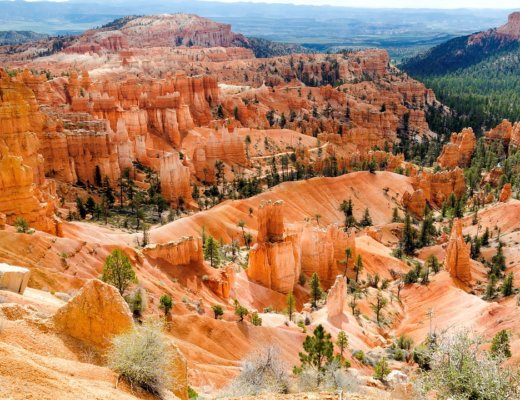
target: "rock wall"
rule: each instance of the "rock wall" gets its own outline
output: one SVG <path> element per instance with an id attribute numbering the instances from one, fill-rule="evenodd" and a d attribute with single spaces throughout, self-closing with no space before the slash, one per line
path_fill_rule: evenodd
<path id="1" fill-rule="evenodd" d="M 192 201 L 192 191 L 190 183 L 190 172 L 189 167 L 185 166 L 181 161 L 178 153 L 168 153 L 160 159 L 159 177 L 161 184 L 161 192 L 165 199 L 173 203 L 180 204 L 181 200 L 187 204 Z"/>
<path id="2" fill-rule="evenodd" d="M 178 240 L 165 243 L 147 245 L 143 250 L 144 254 L 155 259 L 159 258 L 163 259 L 174 266 L 188 265 L 192 263 L 201 265 L 204 261 L 203 253 L 202 238 L 184 237 Z"/>
<path id="3" fill-rule="evenodd" d="M 252 280 L 278 292 L 287 293 L 293 290 L 301 271 L 300 250 L 300 231 L 286 233 L 283 221 L 283 201 L 274 202 L 268 201 L 261 204 L 257 212 L 258 220 L 258 231 L 257 242 L 250 251 L 247 272 L 248 277 Z"/>
<path id="4" fill-rule="evenodd" d="M 348 262 L 347 270 L 352 269 L 356 252 L 354 235 L 349 235 L 336 225 L 332 225 L 326 228 L 321 228 L 308 223 L 304 226 L 297 226 L 290 229 L 285 229 L 283 221 L 283 201 L 274 202 L 263 202 L 257 212 L 258 220 L 258 241 L 250 252 L 247 274 L 250 279 L 274 290 L 284 293 L 292 292 L 301 272 L 309 276 L 315 272 L 319 275 L 322 285 L 326 290 L 333 284 L 338 274 L 342 274 L 345 270 L 345 248 L 350 248 L 352 254 Z"/>
<path id="5" fill-rule="evenodd" d="M 352 270 L 354 263 L 356 250 L 355 245 L 354 235 L 349 235 L 336 225 L 332 225 L 326 228 L 322 228 L 307 224 L 303 229 L 301 237 L 301 271 L 310 277 L 315 271 L 320 278 L 323 288 L 327 289 L 332 286 L 339 274 L 343 274 L 345 267 L 342 263 L 345 259 L 345 249 L 350 247 L 352 255 L 349 259 L 347 270 Z"/>
<path id="6" fill-rule="evenodd" d="M 174 76 L 167 74 L 166 78 L 153 80 L 130 76 L 122 80 L 96 82 L 87 84 L 88 90 L 80 88 L 81 84 L 76 75 L 71 74 L 66 88 L 69 94 L 71 112 L 87 112 L 99 119 L 105 119 L 110 121 L 111 128 L 115 131 L 119 120 L 123 118 L 131 140 L 137 135 L 144 135 L 150 131 L 160 134 L 166 140 L 176 146 L 180 145 L 183 136 L 196 125 L 207 125 L 212 118 L 210 106 L 219 102 L 219 91 L 216 78 L 211 76 L 198 76 L 188 77 L 185 72 L 178 71 Z"/>
<path id="7" fill-rule="evenodd" d="M 452 277 L 456 278 L 466 283 L 470 283 L 472 277 L 471 273 L 470 254 L 470 243 L 465 243 L 462 231 L 462 220 L 456 219 L 453 224 L 452 230 L 448 244 L 445 262 L 445 267 Z"/>
<path id="8" fill-rule="evenodd" d="M 516 150 L 520 149 L 520 123 L 516 122 L 514 125 L 505 118 L 501 123 L 494 128 L 486 132 L 485 133 L 485 138 L 488 143 L 495 141 L 503 142 L 505 148 L 509 150 L 509 154 Z"/>
<path id="9" fill-rule="evenodd" d="M 261 204 L 257 212 L 257 219 L 258 227 L 257 242 L 278 242 L 283 241 L 285 232 L 284 221 L 284 205 L 283 201 L 278 201 L 274 202 L 269 201 Z"/>
<path id="10" fill-rule="evenodd" d="M 425 208 L 427 203 L 424 193 L 422 189 L 419 189 L 411 193 L 407 191 L 403 194 L 402 203 L 405 208 L 417 218 L 421 219 L 424 215 Z"/>
<path id="11" fill-rule="evenodd" d="M 231 31 L 231 25 L 219 23 L 191 14 L 165 14 L 154 16 L 146 16 L 130 19 L 119 27 L 108 27 L 89 30 L 84 33 L 70 46 L 64 49 L 64 53 L 84 53 L 93 52 L 99 54 L 121 52 L 129 49 L 159 47 L 193 46 L 212 47 L 227 47 L 248 43 L 246 38 L 240 34 L 236 34 Z"/>
<path id="12" fill-rule="evenodd" d="M 52 233 L 56 232 L 56 223 L 54 219 L 55 201 L 55 185 L 45 179 L 43 158 L 40 152 L 40 142 L 38 135 L 42 133 L 46 126 L 46 118 L 40 111 L 33 92 L 22 83 L 13 81 L 4 71 L 0 69 L 0 211 L 6 215 L 7 223 L 12 225 L 17 217 L 23 217 L 28 221 L 31 227 Z"/>
<path id="13" fill-rule="evenodd" d="M 211 183 L 215 180 L 215 164 L 219 159 L 226 164 L 232 166 L 236 165 L 245 166 L 247 163 L 245 145 L 244 141 L 236 132 L 230 133 L 227 128 L 222 128 L 215 132 L 211 133 L 205 144 L 199 141 L 193 154 L 192 160 L 195 170 L 195 174 L 198 179 Z"/>
<path id="14" fill-rule="evenodd" d="M 466 190 L 464 174 L 462 169 L 456 167 L 455 169 L 447 171 L 436 172 L 436 173 L 427 170 L 419 171 L 412 181 L 412 185 L 415 190 L 412 193 L 408 192 L 403 193 L 402 203 L 405 208 L 412 213 L 415 217 L 419 218 L 423 217 L 426 204 L 428 204 L 432 207 L 437 208 L 441 207 L 444 201 L 447 200 L 453 192 L 458 199 L 464 194 Z"/>

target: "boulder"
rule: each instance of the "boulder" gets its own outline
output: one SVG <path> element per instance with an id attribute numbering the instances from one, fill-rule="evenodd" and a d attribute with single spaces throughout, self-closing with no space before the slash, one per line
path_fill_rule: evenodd
<path id="1" fill-rule="evenodd" d="M 112 337 L 132 328 L 133 324 L 132 314 L 126 302 L 114 286 L 109 285 L 97 279 L 87 281 L 75 297 L 57 311 L 53 318 L 56 330 L 75 338 L 85 343 L 96 347 L 105 348 L 110 345 Z"/>
<path id="2" fill-rule="evenodd" d="M 408 381 L 408 376 L 404 373 L 400 371 L 396 370 L 393 370 L 387 375 L 386 380 L 393 386 L 400 384 L 406 384 Z"/>
<path id="3" fill-rule="evenodd" d="M 0 266 L 0 290 L 6 290 L 21 294 L 23 294 L 27 286 L 30 274 L 30 269 L 10 265 L 2 263 Z"/>

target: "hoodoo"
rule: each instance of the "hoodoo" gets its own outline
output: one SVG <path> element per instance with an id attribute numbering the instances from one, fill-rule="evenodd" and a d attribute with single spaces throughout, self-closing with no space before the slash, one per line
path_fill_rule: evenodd
<path id="1" fill-rule="evenodd" d="M 445 267 L 452 277 L 456 278 L 465 283 L 470 283 L 472 279 L 470 257 L 470 250 L 469 248 L 470 244 L 465 242 L 462 232 L 462 221 L 459 219 L 455 219 L 453 223 L 452 231 L 449 240 L 446 255 Z"/>

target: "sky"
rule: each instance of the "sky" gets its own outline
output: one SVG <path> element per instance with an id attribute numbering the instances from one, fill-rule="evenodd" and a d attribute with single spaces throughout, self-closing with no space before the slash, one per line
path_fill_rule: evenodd
<path id="1" fill-rule="evenodd" d="M 498 8 L 515 9 L 519 7 L 520 0 L 364 0 L 361 2 L 358 0 L 239 0 L 242 1 L 265 3 L 285 3 L 315 5 L 330 5 L 352 7 L 366 7 L 389 8 L 439 8 L 443 9 L 464 8 Z M 215 1 L 236 2 L 237 0 L 212 0 Z"/>

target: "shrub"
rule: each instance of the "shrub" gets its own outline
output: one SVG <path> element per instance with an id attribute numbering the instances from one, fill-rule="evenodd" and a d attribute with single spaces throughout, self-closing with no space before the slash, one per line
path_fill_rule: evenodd
<path id="1" fill-rule="evenodd" d="M 18 233 L 28 233 L 29 231 L 29 225 L 26 219 L 22 217 L 17 217 L 14 223 L 14 227 L 15 226 Z"/>
<path id="2" fill-rule="evenodd" d="M 133 314 L 134 318 L 140 318 L 143 312 L 146 308 L 146 292 L 141 288 L 137 288 L 135 291 L 126 297 L 126 300 Z"/>
<path id="3" fill-rule="evenodd" d="M 261 326 L 262 324 L 262 318 L 257 314 L 259 313 L 255 312 L 252 314 L 251 321 L 254 326 Z"/>
<path id="4" fill-rule="evenodd" d="M 149 323 L 137 327 L 129 332 L 116 336 L 113 340 L 113 344 L 108 356 L 108 363 L 109 367 L 117 372 L 133 386 L 138 386 L 154 394 L 161 394 L 170 383 L 168 374 L 165 373 L 172 359 L 167 340 L 163 335 L 159 325 Z"/>
<path id="5" fill-rule="evenodd" d="M 360 350 L 353 353 L 354 358 L 355 358 L 359 361 L 363 363 L 365 362 L 365 355 L 363 351 L 361 350 Z"/>
<path id="6" fill-rule="evenodd" d="M 398 349 L 394 352 L 393 359 L 397 361 L 404 361 L 406 357 L 405 358 L 405 353 L 402 349 Z"/>
<path id="7" fill-rule="evenodd" d="M 190 386 L 188 386 L 188 395 L 189 399 L 197 399 L 199 396 L 197 392 Z"/>
<path id="8" fill-rule="evenodd" d="M 219 319 L 219 317 L 220 317 L 224 314 L 224 310 L 222 306 L 217 304 L 212 306 L 212 311 L 213 309 L 215 319 Z"/>
<path id="9" fill-rule="evenodd" d="M 241 366 L 240 373 L 224 391 L 226 396 L 255 396 L 264 393 L 288 393 L 289 379 L 287 373 L 287 367 L 279 357 L 280 349 L 272 345 L 269 345 L 265 348 L 261 348 L 242 361 Z"/>
<path id="10" fill-rule="evenodd" d="M 341 389 L 348 392 L 356 392 L 358 388 L 359 384 L 356 377 L 346 372 L 339 361 L 340 360 L 335 359 L 324 367 L 324 368 L 321 372 L 315 369 L 306 367 L 300 370 L 297 377 L 297 389 L 302 392 L 319 391 L 336 391 Z M 344 364 L 342 365 L 346 368 L 349 368 Z"/>
<path id="11" fill-rule="evenodd" d="M 236 315 L 240 318 L 239 322 L 241 322 L 245 319 L 243 318 L 249 314 L 249 310 L 245 307 L 242 306 L 238 301 L 239 300 L 235 300 L 235 315 Z"/>
<path id="12" fill-rule="evenodd" d="M 168 294 L 163 294 L 160 298 L 160 308 L 164 310 L 165 317 L 166 316 L 167 316 L 173 306 L 173 302 L 171 296 L 167 295 Z"/>
<path id="13" fill-rule="evenodd" d="M 467 331 L 461 331 L 443 335 L 437 338 L 436 345 L 429 350 L 430 364 L 431 369 L 419 376 L 415 383 L 415 387 L 418 399 L 425 399 L 432 390 L 436 391 L 439 399 L 445 399 L 449 398 L 465 400 L 492 400 L 515 399 L 520 398 L 520 372 L 514 367 L 501 365 L 503 358 L 495 357 L 481 348 L 483 341 L 481 337 L 472 335 Z"/>
<path id="14" fill-rule="evenodd" d="M 504 358 L 510 358 L 512 355 L 510 347 L 510 338 L 509 333 L 505 330 L 500 330 L 494 337 L 492 341 L 492 345 L 490 350 L 492 355 L 497 357 Z"/>
<path id="15" fill-rule="evenodd" d="M 405 335 L 401 335 L 398 339 L 397 341 L 397 345 L 399 349 L 407 350 L 411 350 L 414 344 L 413 339 Z"/>
<path id="16" fill-rule="evenodd" d="M 388 365 L 388 362 L 385 357 L 382 357 L 377 363 L 374 368 L 374 378 L 379 380 L 381 381 L 385 381 L 387 375 L 391 372 Z"/>
<path id="17" fill-rule="evenodd" d="M 413 358 L 414 362 L 418 364 L 421 369 L 425 370 L 429 370 L 430 368 L 430 361 L 431 363 L 430 353 L 429 349 L 424 345 L 416 346 L 413 352 Z"/>

